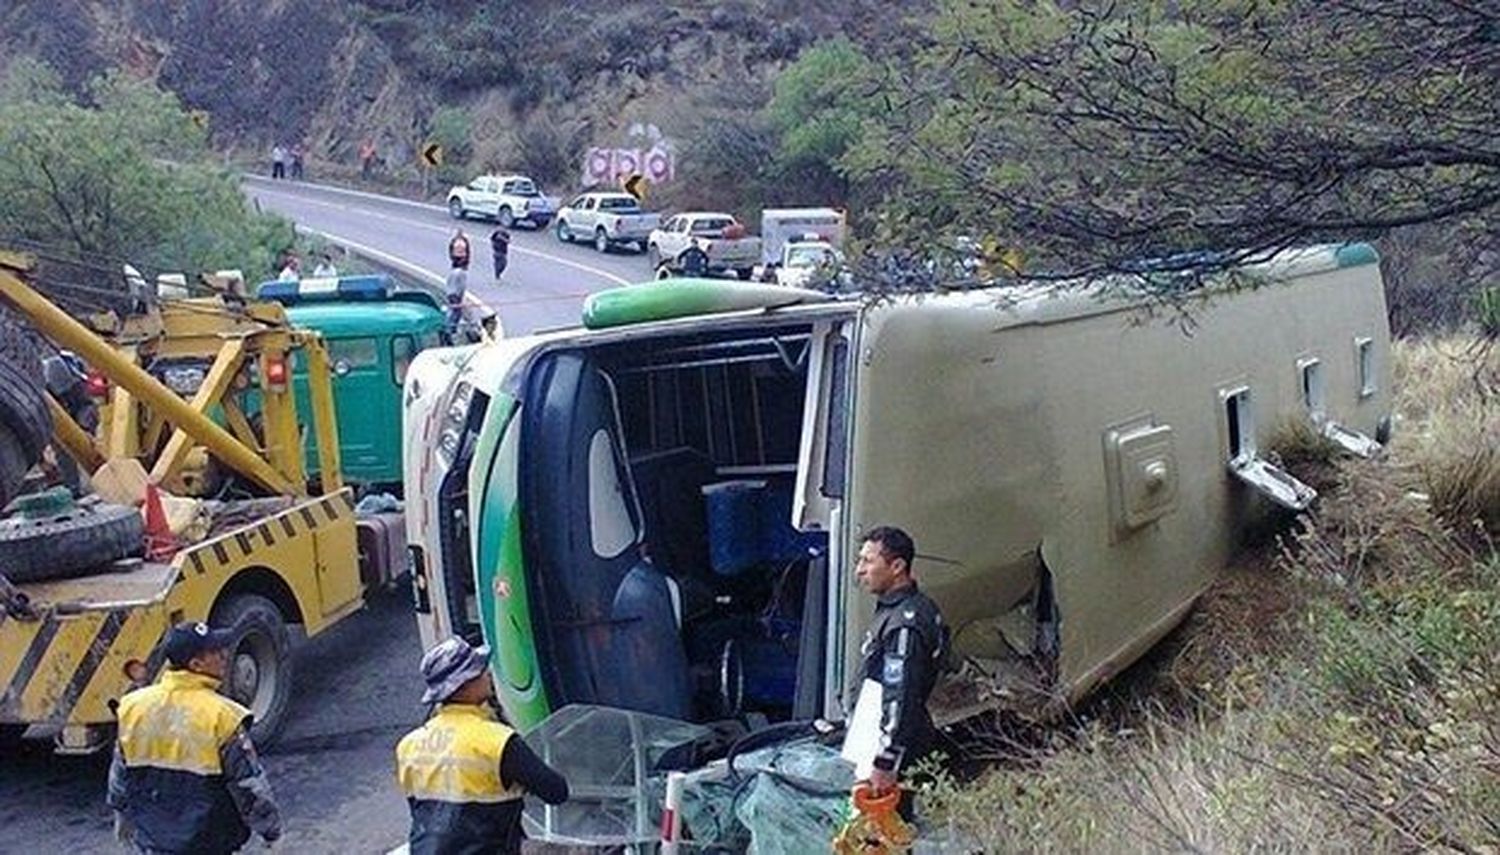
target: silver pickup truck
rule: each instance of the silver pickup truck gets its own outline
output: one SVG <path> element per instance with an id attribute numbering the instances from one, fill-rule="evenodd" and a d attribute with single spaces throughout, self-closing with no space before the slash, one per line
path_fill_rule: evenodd
<path id="1" fill-rule="evenodd" d="M 660 214 L 643 211 L 635 198 L 625 193 L 603 192 L 590 192 L 579 195 L 558 211 L 556 217 L 556 237 L 566 243 L 581 240 L 590 241 L 599 252 L 607 252 L 612 248 L 629 244 L 638 252 L 644 251 L 648 237 L 660 224 Z"/>

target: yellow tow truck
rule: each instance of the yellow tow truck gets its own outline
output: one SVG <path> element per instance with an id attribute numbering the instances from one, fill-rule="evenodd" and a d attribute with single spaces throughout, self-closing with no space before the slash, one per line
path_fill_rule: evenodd
<path id="1" fill-rule="evenodd" d="M 366 589 L 391 582 L 401 550 L 384 549 L 379 527 L 357 524 L 352 493 L 341 481 L 329 356 L 318 334 L 289 325 L 279 305 L 218 296 L 164 302 L 146 312 L 92 327 L 61 310 L 33 287 L 29 258 L 0 252 L 0 304 L 59 349 L 77 354 L 106 398 L 97 432 L 90 435 L 53 396 L 47 398 L 54 444 L 95 478 L 137 471 L 150 483 L 139 510 L 89 497 L 58 507 L 32 501 L 0 526 L 0 735 L 16 738 L 35 725 L 51 730 L 59 752 L 82 753 L 108 744 L 115 698 L 161 669 L 159 643 L 168 627 L 185 619 L 234 628 L 236 639 L 225 691 L 252 709 L 256 738 L 269 742 L 285 721 L 291 688 L 291 640 L 294 626 L 310 637 L 361 608 Z M 168 543 L 141 543 L 142 515 L 163 514 L 156 486 L 179 498 L 212 491 L 219 500 L 168 498 L 195 522 Z M 202 365 L 193 390 L 172 389 L 144 365 Z M 309 379 L 311 424 L 300 421 L 290 379 L 294 363 Z M 319 465 L 315 482 L 306 477 L 302 430 L 312 429 Z M 117 547 L 90 559 L 88 548 Z"/>

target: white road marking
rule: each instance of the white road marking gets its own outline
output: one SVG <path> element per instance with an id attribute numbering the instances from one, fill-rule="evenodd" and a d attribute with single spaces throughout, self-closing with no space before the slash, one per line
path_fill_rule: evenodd
<path id="1" fill-rule="evenodd" d="M 311 199 L 283 191 L 274 191 L 300 202 L 392 221 L 434 232 L 448 234 L 451 229 L 383 214 L 347 205 Z M 630 280 L 599 268 L 541 251 L 519 246 L 513 243 L 509 251 L 542 259 L 587 273 L 620 285 L 631 285 Z M 439 206 L 359 191 L 337 188 L 326 185 L 309 185 L 321 191 L 412 207 L 445 214 L 447 210 Z M 260 181 L 268 181 L 257 176 L 245 176 Z"/>

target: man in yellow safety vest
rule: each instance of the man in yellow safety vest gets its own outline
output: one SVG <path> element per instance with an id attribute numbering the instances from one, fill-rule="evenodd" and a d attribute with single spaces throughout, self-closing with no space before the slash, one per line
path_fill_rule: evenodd
<path id="1" fill-rule="evenodd" d="M 455 855 L 459 853 L 519 853 L 523 835 L 521 824 L 522 796 L 529 791 L 549 804 L 560 804 L 568 798 L 567 782 L 529 749 L 521 738 L 493 712 L 494 687 L 488 666 L 488 647 L 474 648 L 460 638 L 448 638 L 427 652 L 420 665 L 427 688 L 422 702 L 438 706 L 425 724 L 405 736 L 397 746 L 397 777 L 411 809 L 410 855 Z"/>
<path id="2" fill-rule="evenodd" d="M 250 711 L 216 691 L 227 670 L 231 633 L 197 622 L 173 626 L 163 642 L 168 666 L 156 683 L 124 694 L 118 706 L 118 737 L 108 779 L 107 803 L 116 813 L 117 834 L 143 852 L 232 853 L 245 844 L 253 831 L 270 844 L 282 834 L 280 813 L 249 736 Z"/>

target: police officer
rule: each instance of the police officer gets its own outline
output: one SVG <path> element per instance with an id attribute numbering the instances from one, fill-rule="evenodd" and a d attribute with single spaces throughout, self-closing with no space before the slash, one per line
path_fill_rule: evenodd
<path id="1" fill-rule="evenodd" d="M 107 804 L 116 812 L 117 833 L 143 853 L 231 853 L 247 843 L 252 831 L 271 844 L 282 834 L 280 812 L 249 737 L 250 711 L 215 691 L 227 672 L 231 634 L 200 623 L 184 623 L 170 629 L 163 643 L 167 667 L 156 683 L 124 694 L 118 705 L 118 737 L 108 778 Z"/>
<path id="2" fill-rule="evenodd" d="M 521 824 L 522 796 L 529 791 L 551 805 L 568 800 L 568 783 L 534 754 L 517 734 L 493 713 L 494 686 L 488 670 L 488 647 L 474 648 L 457 637 L 444 640 L 425 654 L 420 667 L 427 688 L 422 702 L 437 705 L 436 711 L 423 726 L 406 735 L 397 746 L 397 776 L 412 813 L 409 841 L 411 855 L 456 855 L 460 853 L 519 853 L 523 834 Z"/>
<path id="3" fill-rule="evenodd" d="M 897 527 L 876 527 L 864 535 L 856 567 L 857 580 L 878 599 L 872 621 L 861 648 L 863 662 L 859 677 L 881 686 L 880 750 L 870 782 L 879 793 L 895 785 L 901 766 L 910 767 L 935 749 L 938 735 L 926 705 L 948 652 L 948 631 L 934 602 L 919 590 L 912 569 L 915 551 L 912 537 Z M 909 814 L 909 801 L 903 801 L 903 813 Z"/>

